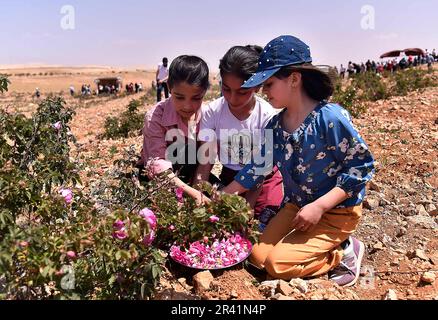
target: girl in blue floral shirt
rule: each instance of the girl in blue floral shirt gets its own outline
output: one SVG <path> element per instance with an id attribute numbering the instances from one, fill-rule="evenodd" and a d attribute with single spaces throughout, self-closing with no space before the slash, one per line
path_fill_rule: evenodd
<path id="1" fill-rule="evenodd" d="M 223 190 L 229 193 L 241 193 L 261 183 L 275 165 L 279 168 L 283 177 L 285 196 L 281 210 L 268 225 L 253 251 L 251 262 L 258 267 L 267 271 L 272 277 L 288 280 L 294 278 L 313 277 L 328 273 L 330 278 L 342 286 L 351 286 L 357 282 L 365 248 L 364 243 L 350 236 L 355 232 L 362 214 L 362 206 L 366 185 L 374 173 L 374 160 L 366 144 L 354 126 L 348 112 L 340 106 L 326 101 L 333 93 L 333 85 L 329 76 L 321 70 L 313 66 L 309 46 L 293 36 L 281 36 L 267 45 L 260 59 L 258 72 L 243 85 L 246 89 L 264 83 L 264 91 L 274 108 L 286 108 L 271 119 L 265 130 L 265 138 L 261 148 L 262 162 L 254 160 L 235 177 L 235 181 Z"/>

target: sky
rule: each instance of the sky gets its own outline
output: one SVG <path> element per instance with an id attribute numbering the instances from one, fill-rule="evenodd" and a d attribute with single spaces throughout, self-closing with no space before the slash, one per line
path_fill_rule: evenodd
<path id="1" fill-rule="evenodd" d="M 417 47 L 431 50 L 438 47 L 438 1 L 432 0 L 269 0 L 169 0 L 165 1 L 131 0 L 0 0 L 0 65 L 35 64 L 72 66 L 95 65 L 134 68 L 155 68 L 164 56 L 172 59 L 182 54 L 193 54 L 204 58 L 212 70 L 217 70 L 220 58 L 234 45 L 256 44 L 263 46 L 278 36 L 288 34 L 296 36 L 309 45 L 315 64 L 340 65 L 349 61 L 364 62 L 368 59 L 377 59 L 383 53 L 390 50 Z M 66 4 L 74 8 L 74 19 L 68 20 L 72 11 L 60 11 Z M 66 20 L 69 28 L 65 28 Z"/>

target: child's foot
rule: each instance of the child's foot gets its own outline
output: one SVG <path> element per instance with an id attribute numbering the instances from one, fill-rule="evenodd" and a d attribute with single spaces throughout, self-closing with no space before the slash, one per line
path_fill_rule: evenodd
<path id="1" fill-rule="evenodd" d="M 329 272 L 329 279 L 335 282 L 341 286 L 352 286 L 356 283 L 359 278 L 362 260 L 365 252 L 365 247 L 364 243 L 360 241 L 353 237 L 351 237 L 346 241 L 350 242 L 344 251 L 344 256 L 339 266 Z"/>

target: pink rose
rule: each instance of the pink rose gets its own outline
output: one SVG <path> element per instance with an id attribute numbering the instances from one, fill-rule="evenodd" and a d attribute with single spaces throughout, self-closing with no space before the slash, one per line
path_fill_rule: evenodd
<path id="1" fill-rule="evenodd" d="M 54 129 L 58 130 L 58 131 L 62 129 L 62 123 L 60 122 L 58 122 L 52 125 Z"/>
<path id="2" fill-rule="evenodd" d="M 64 199 L 66 203 L 67 204 L 71 204 L 73 201 L 73 192 L 69 189 L 61 189 L 60 192 L 61 195 Z"/>
<path id="3" fill-rule="evenodd" d="M 152 232 L 146 236 L 145 237 L 143 241 L 143 244 L 146 246 L 148 246 L 152 244 L 155 239 L 155 233 L 154 231 L 150 231 Z"/>
<path id="4" fill-rule="evenodd" d="M 55 274 L 57 276 L 61 276 L 65 274 L 66 273 L 61 270 L 58 271 L 56 271 Z"/>
<path id="5" fill-rule="evenodd" d="M 76 257 L 76 253 L 73 251 L 68 251 L 66 254 L 69 259 L 75 259 Z"/>
<path id="6" fill-rule="evenodd" d="M 170 225 L 168 229 L 170 230 L 168 231 L 172 231 L 172 232 L 176 230 L 176 227 L 174 225 Z"/>
<path id="7" fill-rule="evenodd" d="M 184 192 L 183 188 L 177 188 L 175 191 L 178 202 L 182 203 L 184 198 Z"/>
<path id="8" fill-rule="evenodd" d="M 128 236 L 126 232 L 125 228 L 121 228 L 123 229 L 118 230 L 113 233 L 113 237 L 118 240 L 125 240 Z"/>
<path id="9" fill-rule="evenodd" d="M 117 222 L 114 222 L 113 226 L 114 230 L 118 231 L 122 230 L 125 226 L 125 223 L 123 221 L 119 220 L 115 221 Z"/>
<path id="10" fill-rule="evenodd" d="M 157 219 L 154 213 L 154 212 L 147 208 L 146 208 L 142 210 L 141 210 L 139 214 L 149 225 L 153 230 L 155 230 L 157 225 Z"/>
<path id="11" fill-rule="evenodd" d="M 20 247 L 25 248 L 29 246 L 29 243 L 26 241 L 21 241 L 19 244 Z"/>
<path id="12" fill-rule="evenodd" d="M 211 223 L 216 223 L 220 221 L 220 218 L 214 215 L 210 217 L 209 220 Z"/>

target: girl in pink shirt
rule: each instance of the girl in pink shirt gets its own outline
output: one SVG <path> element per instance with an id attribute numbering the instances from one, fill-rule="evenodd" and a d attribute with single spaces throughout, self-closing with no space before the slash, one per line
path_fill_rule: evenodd
<path id="1" fill-rule="evenodd" d="M 168 83 L 172 96 L 166 100 L 157 104 L 153 109 L 146 114 L 145 123 L 143 130 L 143 149 L 139 165 L 146 169 L 149 178 L 153 178 L 153 176 L 165 173 L 172 179 L 176 186 L 183 189 L 185 193 L 193 198 L 199 203 L 209 200 L 200 192 L 189 185 L 193 180 L 197 165 L 196 153 L 197 147 L 196 137 L 199 130 L 199 125 L 201 118 L 201 107 L 203 99 L 209 87 L 209 69 L 206 63 L 199 57 L 183 55 L 175 59 L 170 66 Z"/>

